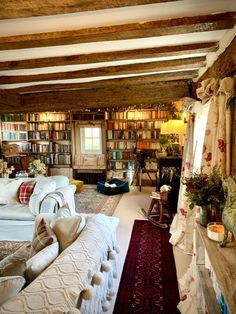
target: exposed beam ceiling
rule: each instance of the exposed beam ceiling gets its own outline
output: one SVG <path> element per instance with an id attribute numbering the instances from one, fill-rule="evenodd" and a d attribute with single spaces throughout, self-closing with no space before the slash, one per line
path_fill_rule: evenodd
<path id="1" fill-rule="evenodd" d="M 176 1 L 178 0 L 112 0 L 107 1 L 105 0 L 96 1 L 92 0 L 81 1 L 71 0 L 47 0 L 47 3 L 43 0 L 20 1 L 18 0 L 1 0 L 0 5 L 0 19 L 19 18 L 29 17 L 36 16 L 44 16 L 51 15 L 64 14 L 87 11 L 91 11 L 123 7 L 149 4 Z"/>
<path id="2" fill-rule="evenodd" d="M 123 107 L 168 103 L 183 97 L 191 97 L 191 81 L 198 79 L 198 70 L 207 68 L 208 56 L 216 54 L 221 49 L 224 38 L 231 38 L 228 43 L 230 53 L 225 53 L 231 65 L 225 65 L 226 71 L 222 71 L 220 59 L 216 64 L 218 70 L 208 70 L 207 74 L 226 75 L 236 70 L 236 61 L 235 44 L 230 45 L 236 31 L 236 2 L 231 0 L 220 1 L 188 0 L 178 1 L 164 0 L 156 1 L 120 0 L 102 1 L 48 0 L 46 4 L 41 0 L 18 1 L 14 0 L 3 0 L 0 4 L 0 112 L 21 112 L 53 110 L 79 110 L 83 108 L 92 108 Z"/>

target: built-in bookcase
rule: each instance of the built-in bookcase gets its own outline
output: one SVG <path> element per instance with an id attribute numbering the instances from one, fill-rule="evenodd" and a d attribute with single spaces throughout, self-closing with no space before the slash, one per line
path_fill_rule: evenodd
<path id="1" fill-rule="evenodd" d="M 20 164 L 20 157 L 29 154 L 28 136 L 26 119 L 26 115 L 22 114 L 13 115 L 1 115 L 1 157 L 5 160 L 10 164 L 14 164 L 17 168 Z"/>
<path id="2" fill-rule="evenodd" d="M 71 118 L 70 113 L 63 112 L 59 113 L 33 113 L 28 115 L 28 138 L 31 155 L 35 156 L 35 157 L 40 159 L 47 164 L 51 166 L 71 166 L 72 162 L 71 132 Z"/>
<path id="3" fill-rule="evenodd" d="M 168 120 L 168 111 L 161 110 L 139 110 L 137 111 L 113 112 L 107 112 L 105 116 L 106 123 L 107 159 L 107 178 L 117 177 L 118 178 L 132 178 L 137 167 L 137 153 L 141 151 L 145 151 L 145 155 L 146 169 L 153 173 L 153 179 L 155 179 L 157 168 L 157 155 L 160 149 L 159 139 L 161 124 Z"/>

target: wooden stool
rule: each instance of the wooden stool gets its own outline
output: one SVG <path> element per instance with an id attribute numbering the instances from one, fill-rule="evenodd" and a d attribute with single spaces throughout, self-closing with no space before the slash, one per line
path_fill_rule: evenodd
<path id="1" fill-rule="evenodd" d="M 155 225 L 156 225 L 161 228 L 168 228 L 169 224 L 172 220 L 172 213 L 171 208 L 169 202 L 169 192 L 153 192 L 151 196 L 150 195 L 151 200 L 151 203 L 147 213 L 142 207 L 142 212 L 149 221 Z"/>

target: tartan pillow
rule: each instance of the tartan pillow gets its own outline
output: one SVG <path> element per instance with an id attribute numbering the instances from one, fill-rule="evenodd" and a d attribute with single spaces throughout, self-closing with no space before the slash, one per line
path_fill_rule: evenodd
<path id="1" fill-rule="evenodd" d="M 34 181 L 31 181 L 27 182 L 23 182 L 20 186 L 18 191 L 18 195 L 19 201 L 21 204 L 28 204 L 29 202 L 30 196 L 32 195 L 35 185 L 36 182 Z"/>
<path id="2" fill-rule="evenodd" d="M 44 220 L 44 218 L 43 217 L 36 227 L 34 235 L 32 240 L 31 245 L 29 256 L 29 258 L 30 258 L 47 246 L 57 241 L 56 235 L 54 233 L 50 227 L 48 222 Z"/>

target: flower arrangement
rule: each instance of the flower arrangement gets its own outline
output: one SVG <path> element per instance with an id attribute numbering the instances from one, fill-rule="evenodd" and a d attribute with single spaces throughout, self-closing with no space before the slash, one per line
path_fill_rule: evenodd
<path id="1" fill-rule="evenodd" d="M 7 162 L 2 159 L 0 159 L 0 173 L 2 177 L 5 176 L 3 177 L 8 177 L 10 173 L 11 174 L 15 169 L 14 166 L 7 167 Z"/>
<path id="2" fill-rule="evenodd" d="M 37 159 L 29 163 L 29 167 L 28 168 L 30 172 L 31 173 L 35 175 L 39 175 L 38 174 L 42 175 L 46 174 L 46 165 L 39 159 Z"/>
<path id="3" fill-rule="evenodd" d="M 190 204 L 189 206 L 192 210 L 195 205 L 202 206 L 213 205 L 220 210 L 222 210 L 224 206 L 225 202 L 225 195 L 222 183 L 222 178 L 220 174 L 218 168 L 214 167 L 209 175 L 202 172 L 194 172 L 191 177 L 186 177 L 182 179 L 182 183 L 186 185 L 186 190 L 185 194 Z"/>

